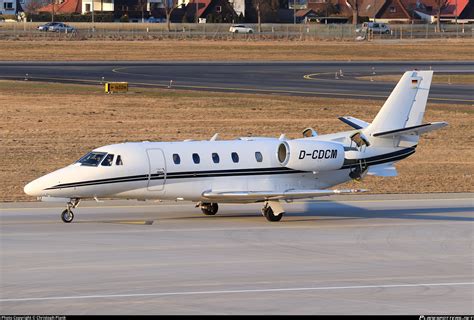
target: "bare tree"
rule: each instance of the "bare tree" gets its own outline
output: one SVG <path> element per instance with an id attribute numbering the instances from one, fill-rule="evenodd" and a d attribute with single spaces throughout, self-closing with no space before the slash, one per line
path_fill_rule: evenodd
<path id="1" fill-rule="evenodd" d="M 144 21 L 144 16 L 145 10 L 147 6 L 147 0 L 138 0 L 138 7 L 141 12 L 142 20 L 143 23 Z M 103 0 L 101 0 L 102 3 Z"/>
<path id="2" fill-rule="evenodd" d="M 179 6 L 178 1 L 179 0 L 164 0 L 163 2 L 165 11 L 167 24 L 167 28 L 168 32 L 171 30 L 171 26 L 170 23 L 171 23 L 170 18 L 173 11 Z M 194 0 L 196 1 L 198 0 Z"/>
<path id="3" fill-rule="evenodd" d="M 23 8 L 24 8 L 25 12 L 30 13 L 37 13 L 39 8 L 40 8 L 46 5 L 47 3 L 46 1 L 42 0 L 30 0 L 25 4 Z"/>
<path id="4" fill-rule="evenodd" d="M 346 2 L 351 9 L 352 11 L 352 24 L 355 25 L 358 23 L 359 11 L 359 6 L 361 2 L 361 0 L 346 0 Z"/>
<path id="5" fill-rule="evenodd" d="M 279 3 L 277 2 L 279 1 L 271 0 L 252 0 L 253 7 L 255 8 L 257 14 L 258 32 L 261 32 L 261 28 L 262 18 L 265 19 L 269 14 L 273 14 L 277 12 Z"/>
<path id="6" fill-rule="evenodd" d="M 436 0 L 436 23 L 437 23 L 436 27 L 436 31 L 439 32 L 440 32 L 440 19 L 441 11 L 446 8 L 449 4 L 449 0 Z"/>
<path id="7" fill-rule="evenodd" d="M 51 20 L 52 18 L 51 22 L 54 22 L 55 8 L 55 6 L 56 0 L 51 0 L 52 6 L 52 11 Z"/>

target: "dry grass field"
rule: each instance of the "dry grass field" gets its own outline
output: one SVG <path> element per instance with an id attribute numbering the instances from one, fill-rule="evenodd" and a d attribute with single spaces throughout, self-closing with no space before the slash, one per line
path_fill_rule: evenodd
<path id="1" fill-rule="evenodd" d="M 43 40 L 27 41 L 0 41 L 0 61 L 11 60 L 23 61 L 27 60 L 31 61 L 40 60 L 48 61 L 97 60 L 121 61 L 126 60 L 162 61 L 166 60 L 179 61 L 249 61 L 253 60 L 278 61 L 298 61 L 327 60 L 345 61 L 424 60 L 473 60 L 474 39 L 444 39 L 442 40 L 425 40 L 409 41 L 394 40 L 367 42 L 315 41 L 290 41 L 286 40 L 278 41 L 206 40 L 178 40 L 134 41 L 106 40 L 66 41 Z"/>
<path id="2" fill-rule="evenodd" d="M 222 138 L 230 139 L 241 136 L 256 135 L 279 136 L 282 132 L 291 138 L 299 137 L 302 129 L 312 126 L 321 134 L 345 130 L 349 128 L 336 118 L 342 115 L 351 115 L 370 121 L 379 109 L 381 102 L 372 101 L 241 94 L 180 91 L 165 89 L 133 89 L 128 94 L 104 95 L 102 87 L 21 82 L 0 81 L 1 120 L 0 127 L 0 201 L 35 200 L 23 194 L 23 187 L 27 182 L 48 172 L 71 163 L 93 148 L 112 143 L 127 141 L 157 140 L 209 139 L 215 132 L 219 132 Z M 417 153 L 398 164 L 399 176 L 395 178 L 380 178 L 368 177 L 361 183 L 350 182 L 346 187 L 369 188 L 373 193 L 458 192 L 474 192 L 472 177 L 474 172 L 472 123 L 474 112 L 474 106 L 429 104 L 426 114 L 425 121 L 446 120 L 450 124 L 447 128 L 427 134 L 420 142 Z"/>

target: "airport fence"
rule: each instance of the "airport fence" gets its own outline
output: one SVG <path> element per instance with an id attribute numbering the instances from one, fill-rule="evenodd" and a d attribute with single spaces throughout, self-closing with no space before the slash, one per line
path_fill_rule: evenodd
<path id="1" fill-rule="evenodd" d="M 61 33 L 38 31 L 37 27 L 45 23 L 23 22 L 2 22 L 0 26 L 0 39 L 22 40 L 49 39 L 68 40 L 66 39 L 81 40 L 92 39 L 119 40 L 190 39 L 239 40 L 245 39 L 252 40 L 358 40 L 401 39 L 405 40 L 416 39 L 437 39 L 474 38 L 474 24 L 443 24 L 440 32 L 436 32 L 436 24 L 398 24 L 390 25 L 391 30 L 389 34 L 374 33 L 368 37 L 362 32 L 356 32 L 358 27 L 348 24 L 262 24 L 260 32 L 257 25 L 245 24 L 255 29 L 253 34 L 234 34 L 229 32 L 230 24 L 208 24 L 172 23 L 170 32 L 165 23 L 67 23 L 77 29 L 73 33 Z"/>

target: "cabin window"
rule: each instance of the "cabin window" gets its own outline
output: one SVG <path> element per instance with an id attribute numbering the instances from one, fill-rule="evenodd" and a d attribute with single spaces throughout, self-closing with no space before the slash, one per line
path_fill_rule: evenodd
<path id="1" fill-rule="evenodd" d="M 119 165 L 123 165 L 123 164 L 122 160 L 121 155 L 118 155 L 116 159 L 116 163 L 114 164 Z"/>
<path id="2" fill-rule="evenodd" d="M 113 154 L 108 154 L 103 161 L 102 160 L 101 166 L 111 166 L 113 164 L 113 160 L 114 156 Z"/>
<path id="3" fill-rule="evenodd" d="M 104 152 L 90 152 L 78 160 L 76 163 L 79 163 L 84 166 L 93 166 L 97 167 L 102 160 L 103 160 L 106 155 L 106 153 Z"/>
<path id="4" fill-rule="evenodd" d="M 212 153 L 212 159 L 214 163 L 218 163 L 220 162 L 220 158 L 218 154 L 216 153 Z"/>
<path id="5" fill-rule="evenodd" d="M 232 152 L 231 156 L 232 160 L 234 163 L 238 163 L 239 161 L 239 157 L 237 153 L 236 152 Z"/>
<path id="6" fill-rule="evenodd" d="M 255 157 L 257 162 L 261 162 L 263 161 L 263 157 L 261 153 L 262 152 L 255 152 Z"/>
<path id="7" fill-rule="evenodd" d="M 216 11 L 217 13 L 221 13 L 222 11 L 222 6 L 216 6 Z"/>
<path id="8" fill-rule="evenodd" d="M 193 153 L 192 157 L 195 164 L 199 164 L 200 162 L 200 157 L 197 153 Z"/>
<path id="9" fill-rule="evenodd" d="M 174 164 L 179 165 L 180 163 L 180 158 L 179 154 L 173 154 L 173 160 Z"/>

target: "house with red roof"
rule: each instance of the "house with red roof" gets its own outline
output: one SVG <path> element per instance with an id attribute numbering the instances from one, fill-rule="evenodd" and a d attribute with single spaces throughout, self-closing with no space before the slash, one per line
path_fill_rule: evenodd
<path id="1" fill-rule="evenodd" d="M 54 2 L 42 7 L 38 9 L 38 12 L 47 12 L 51 13 L 53 12 L 56 14 L 71 14 L 75 13 L 79 14 L 82 13 L 82 0 L 54 0 Z"/>
<path id="2" fill-rule="evenodd" d="M 441 8 L 440 21 L 445 21 L 454 22 L 458 19 L 458 22 L 474 22 L 474 0 L 448 0 L 446 4 Z M 424 0 L 416 7 L 415 11 L 420 17 L 422 19 L 428 22 L 433 23 L 437 20 L 437 5 L 436 0 Z"/>
<path id="3" fill-rule="evenodd" d="M 436 19 L 437 0 L 359 0 L 359 17 L 373 21 L 386 22 L 408 22 L 421 19 L 433 23 Z M 352 17 L 352 11 L 346 0 L 308 0 L 308 7 L 316 11 L 319 16 L 330 17 Z M 441 20 L 448 21 L 455 20 L 456 15 L 459 20 L 474 21 L 474 0 L 448 0 L 448 4 L 442 8 L 441 15 Z"/>
<path id="4" fill-rule="evenodd" d="M 38 12 L 53 12 L 53 4 L 54 6 L 54 14 L 84 14 L 89 13 L 93 11 L 96 13 L 109 12 L 114 12 L 115 8 L 114 3 L 115 0 L 55 0 L 54 3 L 55 4 L 51 3 L 39 9 L 38 8 Z"/>
<path id="5" fill-rule="evenodd" d="M 408 22 L 420 18 L 414 14 L 414 10 L 417 0 L 387 0 L 383 1 L 379 0 L 363 0 L 358 14 L 362 17 L 367 17 L 370 21 L 387 22 Z"/>
<path id="6" fill-rule="evenodd" d="M 238 16 L 233 7 L 231 3 L 227 0 L 190 0 L 185 8 L 185 17 L 182 21 L 192 22 L 196 21 L 196 18 L 203 22 L 232 23 L 237 22 Z"/>

